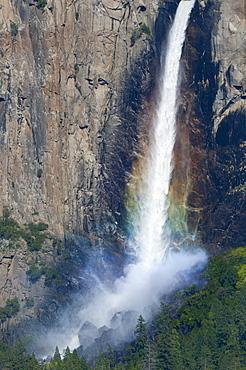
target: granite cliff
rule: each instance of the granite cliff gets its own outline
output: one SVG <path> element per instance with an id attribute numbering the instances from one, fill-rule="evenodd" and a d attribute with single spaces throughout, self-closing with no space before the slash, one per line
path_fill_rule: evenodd
<path id="1" fill-rule="evenodd" d="M 246 132 L 245 121 L 245 46 L 245 2 L 239 1 L 232 2 L 226 1 L 209 1 L 205 2 L 201 1 L 194 11 L 194 17 L 187 33 L 187 42 L 184 52 L 184 67 L 186 71 L 182 88 L 183 93 L 181 104 L 176 155 L 178 164 L 177 169 L 175 189 L 182 195 L 178 184 L 184 182 L 181 178 L 186 178 L 186 187 L 183 191 L 183 196 L 186 200 L 187 211 L 190 227 L 211 253 L 221 252 L 231 247 L 244 246 L 246 238 L 244 226 L 245 222 L 245 143 Z"/>
<path id="2" fill-rule="evenodd" d="M 17 242 L 3 240 L 1 254 L 1 303 L 3 307 L 8 298 L 18 297 L 21 309 L 17 321 L 38 317 L 42 322 L 43 312 L 50 314 L 57 311 L 62 295 L 79 284 L 71 260 L 77 260 L 80 269 L 86 255 L 81 255 L 82 237 L 86 237 L 86 245 L 101 245 L 104 237 L 121 234 L 117 229 L 122 207 L 127 170 L 130 170 L 137 136 L 137 118 L 143 92 L 149 90 L 154 73 L 149 70 L 154 53 L 153 29 L 158 12 L 158 2 L 124 1 L 20 1 L 3 1 L 0 11 L 1 37 L 0 113 L 1 119 L 1 167 L 0 176 L 1 210 L 7 209 L 10 214 L 7 224 L 15 220 L 20 225 L 46 223 L 49 233 L 42 248 L 33 248 L 19 236 Z M 42 266 L 57 267 L 61 274 L 54 273 L 50 286 L 44 283 L 46 274 Z M 9 323 L 15 323 L 14 319 L 6 319 L 3 326 L 5 332 Z M 45 296 L 52 291 L 53 298 Z M 71 241 L 70 235 L 77 236 Z M 122 253 L 117 253 L 120 261 Z M 6 216 L 2 220 L 6 225 Z"/>
<path id="3" fill-rule="evenodd" d="M 179 0 L 136 0 L 122 1 L 112 0 L 94 1 L 86 0 L 68 1 L 4 0 L 0 8 L 1 39 L 0 44 L 0 183 L 1 209 L 9 212 L 1 221 L 10 223 L 15 220 L 23 231 L 17 242 L 3 238 L 0 254 L 1 307 L 10 298 L 18 297 L 21 309 L 15 318 L 7 318 L 2 325 L 3 332 L 9 331 L 20 322 L 25 327 L 25 320 L 37 319 L 47 325 L 62 304 L 67 303 L 70 292 L 83 287 L 77 277 L 77 270 L 83 266 L 86 256 L 100 248 L 108 248 L 117 273 L 123 260 L 125 212 L 124 208 L 125 188 L 132 165 L 147 142 L 146 135 L 158 88 L 157 80 L 161 47 Z M 191 233 L 196 231 L 200 241 L 213 253 L 245 243 L 245 131 L 245 24 L 246 2 L 240 0 L 198 0 L 193 11 L 183 54 L 183 77 L 175 155 L 176 164 L 172 184 L 172 196 L 185 211 Z M 34 241 L 39 238 L 30 225 L 47 224 L 46 236 L 41 246 L 35 247 L 30 244 L 27 233 Z"/>

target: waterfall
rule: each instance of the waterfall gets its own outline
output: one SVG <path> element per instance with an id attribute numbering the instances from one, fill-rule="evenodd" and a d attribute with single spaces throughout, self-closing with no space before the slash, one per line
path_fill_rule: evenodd
<path id="1" fill-rule="evenodd" d="M 100 276 L 96 276 L 99 283 L 97 289 L 85 298 L 81 308 L 74 313 L 74 321 L 77 325 L 72 327 L 70 319 L 65 325 L 66 320 L 61 321 L 63 333 L 59 333 L 59 341 L 53 331 L 50 335 L 60 348 L 64 348 L 68 345 L 72 349 L 82 344 L 86 348 L 97 338 L 98 344 L 105 345 L 105 340 L 98 342 L 99 338 L 105 335 L 108 342 L 113 346 L 121 344 L 134 337 L 134 330 L 136 323 L 136 315 L 143 314 L 146 319 L 150 319 L 158 307 L 163 294 L 168 294 L 186 281 L 190 282 L 189 275 L 191 269 L 198 269 L 206 263 L 206 255 L 202 250 L 165 254 L 169 247 L 169 237 L 165 227 L 167 220 L 169 186 L 172 173 L 172 155 L 175 139 L 175 127 L 179 78 L 179 66 L 185 34 L 191 10 L 196 0 L 181 0 L 169 36 L 165 61 L 162 66 L 163 72 L 161 81 L 160 98 L 156 115 L 150 134 L 149 151 L 146 157 L 145 168 L 142 175 L 142 185 L 141 190 L 136 197 L 138 212 L 133 218 L 133 236 L 130 243 L 135 253 L 135 261 L 125 267 L 124 275 L 115 281 L 113 286 L 108 287 L 100 283 Z M 95 270 L 94 275 L 98 274 Z"/>
<path id="2" fill-rule="evenodd" d="M 145 169 L 142 175 L 142 185 L 140 194 L 137 194 L 137 205 L 138 209 L 136 218 L 133 227 L 133 246 L 139 259 L 145 262 L 149 266 L 162 259 L 169 246 L 168 232 L 164 229 L 167 222 L 168 202 L 168 194 L 172 170 L 172 156 L 175 139 L 177 104 L 177 98 L 179 90 L 179 66 L 185 35 L 190 13 L 196 0 L 182 0 L 179 5 L 176 14 L 175 19 L 169 34 L 166 52 L 166 57 L 162 67 L 163 70 L 160 93 L 161 97 L 159 103 L 155 119 L 150 134 L 149 153 L 146 160 Z"/>
<path id="3" fill-rule="evenodd" d="M 171 291 L 180 283 L 179 271 L 188 270 L 201 261 L 203 264 L 206 258 L 204 252 L 193 252 L 189 254 L 182 253 L 166 256 L 165 253 L 169 248 L 168 237 L 164 231 L 164 227 L 167 220 L 169 186 L 172 172 L 172 155 L 175 138 L 175 123 L 176 119 L 179 76 L 179 66 L 185 35 L 190 13 L 196 0 L 182 0 L 179 5 L 176 14 L 169 36 L 165 61 L 163 65 L 163 72 L 161 81 L 160 98 L 155 120 L 150 134 L 149 153 L 146 158 L 145 169 L 142 175 L 142 189 L 136 196 L 138 210 L 137 215 L 133 217 L 133 240 L 129 242 L 135 251 L 135 262 L 125 266 L 125 275 L 116 280 L 113 287 L 100 287 L 102 294 L 98 294 L 98 289 L 95 297 L 87 307 L 83 307 L 80 314 L 84 321 L 88 320 L 98 327 L 105 325 L 110 326 L 111 318 L 118 312 L 125 312 L 131 310 L 144 314 L 146 319 L 151 317 L 151 310 L 154 305 L 158 306 L 162 295 Z M 145 309 L 150 306 L 150 310 Z"/>

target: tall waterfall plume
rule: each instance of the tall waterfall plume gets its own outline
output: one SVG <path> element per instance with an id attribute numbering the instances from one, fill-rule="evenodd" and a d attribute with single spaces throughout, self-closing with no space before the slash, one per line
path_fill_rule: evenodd
<path id="1" fill-rule="evenodd" d="M 134 247 L 137 253 L 139 259 L 150 265 L 163 258 L 165 253 L 169 247 L 169 240 L 167 230 L 165 230 L 169 205 L 168 198 L 168 194 L 172 171 L 172 156 L 175 139 L 176 126 L 177 98 L 179 91 L 179 66 L 185 35 L 190 13 L 196 0 L 184 0 L 179 3 L 174 22 L 170 31 L 167 46 L 166 57 L 162 64 L 163 72 L 161 82 L 160 99 L 155 121 L 153 123 L 150 137 L 149 152 L 146 159 L 146 163 L 144 171 L 142 175 L 142 183 L 140 192 L 137 196 L 137 216 L 134 221 L 133 230 Z"/>
<path id="2" fill-rule="evenodd" d="M 161 81 L 160 98 L 155 120 L 151 129 L 149 151 L 146 157 L 145 168 L 142 175 L 141 190 L 136 196 L 137 210 L 133 218 L 133 233 L 129 243 L 134 252 L 135 258 L 133 263 L 129 263 L 125 268 L 124 275 L 120 278 L 116 279 L 113 286 L 108 287 L 102 284 L 95 270 L 94 275 L 99 284 L 93 295 L 93 291 L 89 300 L 84 298 L 82 308 L 73 316 L 77 327 L 72 327 L 70 320 L 66 325 L 63 317 L 63 334 L 56 335 L 51 333 L 53 340 L 60 348 L 64 348 L 68 345 L 72 348 L 81 345 L 85 348 L 91 344 L 93 338 L 100 338 L 103 332 L 111 346 L 122 343 L 128 338 L 129 333 L 133 334 L 136 323 L 136 315 L 143 314 L 146 319 L 150 319 L 154 309 L 158 307 L 161 297 L 179 286 L 180 280 L 184 280 L 189 275 L 189 271 L 199 264 L 205 265 L 206 261 L 206 253 L 200 250 L 190 252 L 166 253 L 169 248 L 169 237 L 165 227 L 167 222 L 168 206 L 168 194 L 172 170 L 172 155 L 175 139 L 178 88 L 179 84 L 179 66 L 185 35 L 190 13 L 196 0 L 181 0 L 169 36 Z M 135 312 L 134 321 L 129 316 L 130 312 Z M 113 333 L 117 325 L 117 334 Z M 112 334 L 107 333 L 109 327 Z M 98 339 L 99 343 L 104 344 Z"/>

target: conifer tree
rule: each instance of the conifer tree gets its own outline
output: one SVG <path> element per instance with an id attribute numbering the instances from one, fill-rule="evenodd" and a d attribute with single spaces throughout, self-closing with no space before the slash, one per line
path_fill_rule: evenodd
<path id="1" fill-rule="evenodd" d="M 63 364 L 62 369 L 65 370 L 73 370 L 73 365 L 71 353 L 69 347 L 67 347 L 65 351 L 64 357 L 63 360 Z"/>
<path id="2" fill-rule="evenodd" d="M 104 353 L 100 353 L 97 359 L 95 367 L 95 370 L 109 370 L 110 368 L 110 362 L 108 358 L 106 358 L 108 357 L 102 354 Z"/>
<path id="3" fill-rule="evenodd" d="M 165 370 L 180 370 L 182 363 L 182 358 L 179 337 L 178 333 L 176 329 L 172 327 L 172 321 L 170 316 L 168 312 L 168 307 L 161 303 L 160 311 L 156 321 L 157 331 L 157 355 L 158 365 L 160 369 Z"/>
<path id="4" fill-rule="evenodd" d="M 90 367 L 86 361 L 83 355 L 80 360 L 81 366 L 81 370 L 90 370 Z"/>
<path id="5" fill-rule="evenodd" d="M 145 321 L 142 315 L 140 315 L 137 322 L 136 329 L 134 333 L 136 337 L 135 346 L 135 355 L 136 359 L 143 359 L 146 355 L 146 348 L 148 340 L 148 336 L 147 332 L 146 325 Z"/>
<path id="6" fill-rule="evenodd" d="M 112 368 L 114 366 L 115 362 L 114 357 L 114 353 L 111 346 L 109 344 L 108 347 L 106 357 L 108 358 L 110 367 Z"/>

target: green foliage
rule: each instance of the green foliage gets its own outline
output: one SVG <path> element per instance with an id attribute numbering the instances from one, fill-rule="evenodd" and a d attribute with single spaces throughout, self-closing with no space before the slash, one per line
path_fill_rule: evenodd
<path id="1" fill-rule="evenodd" d="M 13 241 L 19 240 L 21 238 L 25 240 L 27 244 L 30 251 L 39 251 L 42 247 L 43 244 L 47 237 L 47 234 L 42 232 L 48 229 L 48 225 L 41 222 L 37 224 L 31 223 L 25 225 L 25 228 L 21 228 L 19 224 L 14 220 L 10 216 L 9 211 L 5 208 L 3 212 L 3 215 L 0 219 L 0 238 L 1 238 Z"/>
<path id="2" fill-rule="evenodd" d="M 124 366 L 126 370 L 147 369 L 169 370 L 204 369 L 210 370 L 239 369 L 246 369 L 246 286 L 245 282 L 246 276 L 246 247 L 234 250 L 229 253 L 212 258 L 203 275 L 207 278 L 207 283 L 200 291 L 196 285 L 192 285 L 186 289 L 179 292 L 170 305 L 161 304 L 159 312 L 154 323 L 154 330 L 148 335 L 155 338 L 151 343 L 144 328 L 145 324 L 141 316 L 138 321 L 136 331 L 136 341 L 130 346 L 124 349 Z M 146 345 L 142 345 L 144 341 Z"/>
<path id="3" fill-rule="evenodd" d="M 43 13 L 45 10 L 45 6 L 47 5 L 47 1 L 45 0 L 34 0 L 36 3 L 37 8 L 41 10 L 42 10 Z"/>
<path id="4" fill-rule="evenodd" d="M 154 343 L 150 341 L 147 330 L 147 326 L 145 321 L 142 315 L 140 315 L 137 321 L 136 328 L 134 332 L 136 339 L 131 345 L 124 347 L 121 358 L 123 358 L 125 362 L 119 361 L 117 364 L 117 361 L 114 361 L 114 368 L 119 370 L 124 369 L 131 370 L 144 369 L 142 370 L 149 369 L 155 369 L 155 356 Z"/>
<path id="5" fill-rule="evenodd" d="M 15 346 L 10 346 L 4 343 L 0 342 L 0 369 L 3 370 L 90 370 L 89 366 L 84 358 L 85 357 L 79 358 L 76 349 L 71 353 L 70 349 L 67 346 L 63 360 L 61 357 L 58 348 L 56 347 L 54 358 L 47 364 L 39 363 L 33 353 L 32 355 L 28 354 L 24 346 L 22 341 L 18 339 L 14 345 Z"/>
<path id="6" fill-rule="evenodd" d="M 136 326 L 135 334 L 136 338 L 134 342 L 115 354 L 109 346 L 107 354 L 100 354 L 95 361 L 93 369 L 138 370 L 153 369 L 162 370 L 195 370 L 199 369 L 218 370 L 246 369 L 246 286 L 245 281 L 246 247 L 212 258 L 204 273 L 208 283 L 200 290 L 195 284 L 177 293 L 171 305 L 162 304 L 155 321 L 152 325 L 149 334 L 145 321 L 140 314 Z M 35 358 L 28 355 L 22 345 L 18 345 L 15 351 L 4 344 L 0 344 L 0 368 L 4 370 L 11 369 L 26 369 L 26 367 L 16 367 L 16 353 L 22 365 L 28 363 L 29 369 L 41 369 L 58 370 L 87 370 L 91 369 L 84 358 L 80 359 L 76 351 L 72 352 L 68 347 L 62 360 L 57 347 L 50 364 L 44 365 L 38 365 Z M 59 280 L 59 273 L 53 268 L 42 264 L 38 269 L 44 274 L 48 284 Z M 10 310 L 9 315 L 17 311 L 18 301 L 14 303 L 6 302 Z M 4 367 L 6 362 L 9 367 Z M 31 264 L 30 270 L 34 269 Z"/>
<path id="7" fill-rule="evenodd" d="M 75 16 L 76 21 L 78 21 L 79 17 L 79 13 L 77 12 L 76 11 Z"/>
<path id="8" fill-rule="evenodd" d="M 58 347 L 55 348 L 54 358 L 54 362 L 59 363 L 61 363 L 62 362 L 60 353 Z"/>
<path id="9" fill-rule="evenodd" d="M 37 177 L 40 178 L 41 178 L 43 171 L 40 167 L 37 172 Z"/>
<path id="10" fill-rule="evenodd" d="M 0 308 L 0 322 L 2 322 L 6 321 L 6 319 L 11 317 L 15 315 L 19 312 L 20 306 L 17 298 L 13 298 L 15 299 L 7 299 L 5 307 Z"/>
<path id="11" fill-rule="evenodd" d="M 29 223 L 27 226 L 27 227 L 30 231 L 32 234 L 33 235 L 37 235 L 40 231 L 44 231 L 48 229 L 48 225 L 42 222 L 37 223 L 39 224 Z"/>
<path id="12" fill-rule="evenodd" d="M 130 46 L 132 47 L 138 39 L 140 39 L 142 35 L 145 35 L 149 37 L 151 34 L 150 28 L 144 23 L 143 22 L 140 26 L 132 31 L 131 40 L 130 38 L 131 43 Z"/>
<path id="13" fill-rule="evenodd" d="M 3 343 L 0 343 L 0 368 L 3 370 L 35 370 L 42 369 L 42 368 L 41 364 L 40 366 L 34 355 L 29 355 L 26 350 L 23 344 L 20 340 L 17 340 L 14 346 L 12 347 Z"/>
<path id="14" fill-rule="evenodd" d="M 76 62 L 74 65 L 74 75 L 73 76 L 75 82 L 77 78 L 77 74 L 79 73 L 79 66 Z"/>
<path id="15" fill-rule="evenodd" d="M 139 29 L 135 29 L 132 31 L 131 40 L 130 38 L 131 43 L 130 46 L 132 47 L 135 43 L 141 36 L 141 32 L 140 34 Z"/>
<path id="16" fill-rule="evenodd" d="M 32 298 L 25 298 L 26 304 L 25 304 L 27 308 L 32 308 L 34 305 L 34 299 Z"/>
<path id="17" fill-rule="evenodd" d="M 192 294 L 187 296 L 186 300 L 178 310 L 174 311 L 168 306 L 162 307 L 156 321 L 157 331 L 157 356 L 161 369 L 226 369 L 241 369 L 246 368 L 245 350 L 246 340 L 245 332 L 246 328 L 246 289 L 245 278 L 246 248 L 239 248 L 229 253 L 213 258 L 206 268 L 205 275 L 208 279 L 208 284 L 201 290 L 193 289 Z"/>
<path id="18" fill-rule="evenodd" d="M 83 357 L 80 359 L 75 349 L 72 354 L 69 348 L 66 349 L 65 354 L 63 360 L 61 357 L 58 348 L 56 347 L 54 358 L 47 364 L 39 363 L 33 354 L 32 355 L 28 354 L 24 346 L 22 341 L 18 339 L 14 345 L 15 346 L 10 346 L 4 343 L 0 342 L 0 369 L 3 370 L 90 370 L 89 366 Z"/>
<path id="19" fill-rule="evenodd" d="M 79 71 L 79 67 L 78 64 L 74 64 L 74 69 L 76 75 Z"/>
<path id="20" fill-rule="evenodd" d="M 11 21 L 10 22 L 10 30 L 11 34 L 13 37 L 17 36 L 18 32 L 18 28 L 17 24 Z"/>
<path id="21" fill-rule="evenodd" d="M 148 336 L 147 332 L 146 323 L 141 314 L 138 319 L 135 332 L 134 332 L 136 337 L 135 346 L 135 354 L 137 359 L 140 359 L 144 357 L 145 355 L 145 351 L 148 340 Z"/>
<path id="22" fill-rule="evenodd" d="M 28 248 L 31 252 L 35 251 L 39 251 L 42 247 L 44 242 L 47 238 L 47 234 L 42 232 L 48 229 L 48 225 L 44 223 L 41 222 L 37 224 L 30 223 L 26 225 L 24 230 L 22 229 L 20 233 L 20 235 L 26 242 L 28 246 Z"/>
<path id="23" fill-rule="evenodd" d="M 43 273 L 43 269 L 40 268 L 34 264 L 32 264 L 29 269 L 26 273 L 29 279 L 32 283 L 34 283 L 38 280 L 39 280 L 41 276 L 42 276 L 44 272 Z"/>
<path id="24" fill-rule="evenodd" d="M 144 23 L 141 24 L 139 29 L 141 34 L 146 34 L 144 35 L 150 36 L 151 34 L 150 28 Z"/>
<path id="25" fill-rule="evenodd" d="M 177 330 L 173 326 L 171 316 L 170 317 L 168 306 L 162 304 L 158 315 L 155 323 L 156 327 L 157 343 L 157 355 L 156 355 L 158 366 L 162 369 L 180 369 L 182 362 L 182 358 L 179 337 Z"/>
<path id="26" fill-rule="evenodd" d="M 78 91 L 79 91 L 80 95 L 82 95 L 82 92 L 80 84 L 79 86 L 78 83 L 76 83 L 75 86 Z"/>
<path id="27" fill-rule="evenodd" d="M 56 238 L 54 238 L 52 243 L 53 247 L 57 249 L 57 254 L 60 255 L 61 255 L 62 248 L 62 244 L 61 240 L 60 240 Z"/>
<path id="28" fill-rule="evenodd" d="M 53 282 L 53 281 L 58 285 L 61 278 L 57 270 L 53 267 L 45 267 L 44 266 L 43 271 L 45 275 L 45 285 L 47 286 L 51 286 Z"/>
<path id="29" fill-rule="evenodd" d="M 29 269 L 26 273 L 30 281 L 33 283 L 37 282 L 43 274 L 45 277 L 45 285 L 50 287 L 51 286 L 53 282 L 57 285 L 61 284 L 62 279 L 56 268 L 49 266 L 43 265 L 39 268 L 35 263 L 31 264 Z"/>
<path id="30" fill-rule="evenodd" d="M 1 238 L 14 241 L 19 239 L 20 235 L 20 227 L 16 221 L 15 221 L 11 218 L 5 215 L 2 217 L 0 217 L 0 238 Z"/>
<path id="31" fill-rule="evenodd" d="M 62 360 L 59 351 L 59 350 L 56 346 L 54 357 L 51 361 L 46 367 L 47 369 L 54 370 L 90 370 L 90 368 L 83 357 L 80 359 L 78 355 L 76 350 L 74 350 L 71 354 L 71 352 L 68 346 L 65 351 L 64 357 Z"/>
<path id="32" fill-rule="evenodd" d="M 35 236 L 31 235 L 30 237 L 29 235 L 24 239 L 26 240 L 28 245 L 28 249 L 32 252 L 35 251 L 39 251 L 42 247 L 44 241 L 46 240 L 47 236 L 46 234 L 39 234 Z"/>

